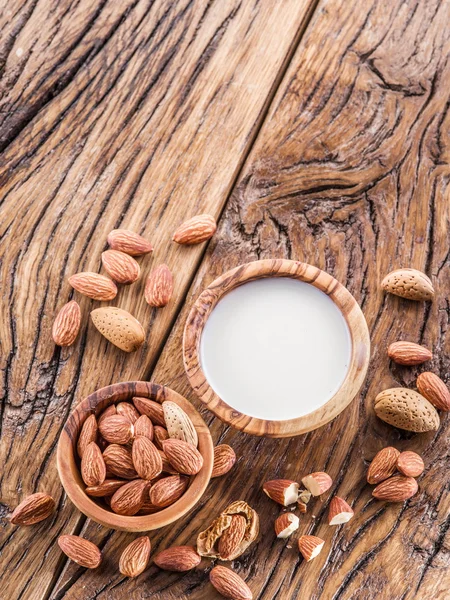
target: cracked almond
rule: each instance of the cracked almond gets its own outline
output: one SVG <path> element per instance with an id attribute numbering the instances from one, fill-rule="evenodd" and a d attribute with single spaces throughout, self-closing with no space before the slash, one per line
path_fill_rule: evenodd
<path id="1" fill-rule="evenodd" d="M 55 511 L 55 502 L 51 496 L 44 493 L 38 492 L 27 497 L 15 508 L 10 517 L 10 522 L 15 525 L 33 525 L 46 519 Z"/>
<path id="2" fill-rule="evenodd" d="M 290 480 L 276 479 L 278 480 L 271 480 L 264 483 L 263 490 L 269 498 L 284 506 L 288 506 L 295 503 L 298 497 L 298 483 Z"/>
<path id="3" fill-rule="evenodd" d="M 316 536 L 304 535 L 299 538 L 298 542 L 298 546 L 301 553 L 305 560 L 308 562 L 313 559 L 321 552 L 325 542 L 320 538 Z"/>
<path id="4" fill-rule="evenodd" d="M 73 344 L 79 332 L 81 320 L 81 312 L 79 304 L 73 300 L 64 305 L 60 310 L 53 324 L 52 332 L 52 336 L 55 343 L 60 346 L 69 346 Z"/>
<path id="5" fill-rule="evenodd" d="M 328 521 L 329 525 L 338 525 L 343 524 L 349 521 L 354 515 L 354 511 L 346 501 L 339 497 L 336 496 L 332 498 L 330 503 L 328 517 Z"/>
<path id="6" fill-rule="evenodd" d="M 231 516 L 231 522 L 228 528 L 223 533 L 219 540 L 218 550 L 221 560 L 229 560 L 240 546 L 246 530 L 247 524 L 245 517 L 237 514 Z"/>
<path id="7" fill-rule="evenodd" d="M 324 493 L 331 487 L 333 482 L 331 478 L 327 473 L 323 472 L 316 472 L 302 478 L 302 484 L 310 491 L 313 496 L 318 496 Z"/>
<path id="8" fill-rule="evenodd" d="M 299 525 L 299 518 L 295 514 L 286 512 L 282 514 L 276 519 L 274 527 L 277 538 L 285 539 L 289 537 L 292 533 L 298 529 Z"/>

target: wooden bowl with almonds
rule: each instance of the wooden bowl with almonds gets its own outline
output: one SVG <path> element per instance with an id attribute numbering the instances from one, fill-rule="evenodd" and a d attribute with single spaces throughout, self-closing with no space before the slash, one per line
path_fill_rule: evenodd
<path id="1" fill-rule="evenodd" d="M 158 529 L 175 521 L 192 509 L 202 496 L 209 482 L 213 465 L 213 445 L 209 429 L 192 404 L 172 389 L 150 382 L 135 381 L 115 384 L 98 390 L 79 403 L 68 419 L 60 436 L 57 451 L 57 466 L 60 479 L 67 494 L 78 509 L 88 517 L 108 528 L 136 532 Z M 183 490 L 176 500 L 167 497 L 167 490 L 177 478 L 183 482 Z M 110 461 L 115 452 L 129 459 L 129 464 L 124 466 Z M 158 409 L 155 417 L 150 418 L 147 408 Z M 122 435 L 118 442 L 112 435 Z M 165 434 L 158 439 L 157 432 Z M 139 472 L 126 472 L 134 468 Z"/>

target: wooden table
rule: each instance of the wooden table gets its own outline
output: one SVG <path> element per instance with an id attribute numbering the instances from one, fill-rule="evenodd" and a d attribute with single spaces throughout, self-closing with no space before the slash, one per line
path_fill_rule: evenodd
<path id="1" fill-rule="evenodd" d="M 257 258 L 284 257 L 307 261 L 329 271 L 350 289 L 362 306 L 371 332 L 374 356 L 363 392 L 340 417 L 312 434 L 285 440 L 255 438 L 233 431 L 202 409 L 215 441 L 234 446 L 239 460 L 230 476 L 212 481 L 203 499 L 187 518 L 150 535 L 154 551 L 171 545 L 189 543 L 218 510 L 233 500 L 245 499 L 259 512 L 263 528 L 258 542 L 233 565 L 260 599 L 393 600 L 444 599 L 450 596 L 450 506 L 448 458 L 449 421 L 444 415 L 439 432 L 419 435 L 405 434 L 377 420 L 372 407 L 376 393 L 392 385 L 413 386 L 418 369 L 390 366 L 385 351 L 386 343 L 402 338 L 422 343 L 435 350 L 430 368 L 447 380 L 450 367 L 450 277 L 449 242 L 450 120 L 449 3 L 444 0 L 190 0 L 63 0 L 20 0 L 3 4 L 1 15 L 1 260 L 1 387 L 1 598 L 5 600 L 218 599 L 208 581 L 209 562 L 184 575 L 166 573 L 152 566 L 135 581 L 121 578 L 117 566 L 119 553 L 134 536 L 105 529 L 85 519 L 64 496 L 55 469 L 55 447 L 69 410 L 88 393 L 112 382 L 140 379 L 164 382 L 199 405 L 188 386 L 181 359 L 181 334 L 189 307 L 205 285 L 230 267 Z M 141 261 L 146 270 L 164 260 L 175 272 L 175 297 L 167 309 L 153 310 L 143 301 L 143 281 L 120 291 L 115 303 L 131 312 L 145 325 L 148 344 L 134 355 L 126 355 L 103 340 L 86 315 L 98 304 L 81 298 L 84 319 L 80 336 L 71 348 L 55 348 L 50 335 L 55 312 L 73 295 L 66 278 L 81 269 L 98 271 L 107 233 L 117 226 L 141 232 L 155 244 L 154 255 Z M 326 539 L 326 550 L 310 564 L 301 561 L 294 541 L 275 540 L 272 526 L 279 509 L 261 493 L 261 483 L 276 476 L 296 479 L 315 470 L 325 470 L 334 478 L 333 492 L 348 499 L 357 514 L 348 525 L 331 529 L 326 523 L 328 493 L 301 520 L 300 533 L 311 532 Z M 365 481 L 366 466 L 377 450 L 391 444 L 421 452 L 427 464 L 418 495 L 404 505 L 375 502 Z M 431 275 L 438 294 L 434 303 L 414 303 L 383 295 L 378 284 L 383 274 L 400 265 L 418 268 Z M 46 490 L 58 500 L 58 512 L 52 519 L 31 528 L 10 526 L 6 515 L 28 493 Z M 87 571 L 66 560 L 55 543 L 59 534 L 77 532 L 100 545 L 106 558 L 99 570 Z M 206 211 L 220 219 L 217 234 L 207 246 L 179 247 L 169 241 L 174 230 L 185 218 Z"/>

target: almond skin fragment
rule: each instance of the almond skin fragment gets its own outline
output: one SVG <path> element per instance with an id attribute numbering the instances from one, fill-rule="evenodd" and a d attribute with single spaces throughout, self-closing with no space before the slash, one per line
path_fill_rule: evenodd
<path id="1" fill-rule="evenodd" d="M 216 220 L 210 215 L 206 214 L 202 214 L 193 217 L 182 224 L 176 231 L 173 236 L 173 241 L 182 245 L 191 245 L 201 243 L 211 238 L 214 234 L 217 228 Z"/>
<path id="2" fill-rule="evenodd" d="M 109 479 L 105 479 L 104 483 L 94 486 L 90 486 L 85 489 L 85 493 L 93 497 L 100 497 L 111 496 L 121 487 L 128 482 L 123 480 Z"/>
<path id="3" fill-rule="evenodd" d="M 138 280 L 140 275 L 140 267 L 136 260 L 127 254 L 120 251 L 110 249 L 102 253 L 101 258 L 103 266 L 111 278 L 118 283 L 128 285 Z"/>
<path id="4" fill-rule="evenodd" d="M 420 394 L 424 397 L 434 406 L 439 410 L 448 411 L 450 410 L 450 391 L 444 382 L 438 376 L 431 372 L 422 372 L 417 379 L 417 387 Z"/>
<path id="5" fill-rule="evenodd" d="M 407 477 L 403 475 L 396 475 L 379 484 L 373 491 L 372 494 L 375 498 L 391 502 L 402 502 L 410 498 L 418 492 L 418 485 L 415 479 L 411 477 Z"/>
<path id="6" fill-rule="evenodd" d="M 390 359 L 394 361 L 395 363 L 408 366 L 412 366 L 421 364 L 432 359 L 432 353 L 426 348 L 416 343 L 404 341 L 398 341 L 389 345 L 387 353 Z"/>
<path id="7" fill-rule="evenodd" d="M 245 533 L 247 523 L 245 518 L 241 515 L 233 515 L 231 519 L 231 525 L 224 531 L 219 540 L 218 549 L 221 560 L 230 560 L 230 556 L 232 556 L 241 543 Z"/>
<path id="8" fill-rule="evenodd" d="M 113 444 L 126 444 L 133 438 L 134 429 L 128 418 L 125 417 L 119 414 L 116 414 L 102 420 L 99 425 L 99 430 L 104 439 Z"/>
<path id="9" fill-rule="evenodd" d="M 298 529 L 299 525 L 299 518 L 295 514 L 291 513 L 283 513 L 276 519 L 274 527 L 277 538 L 284 539 L 289 537 L 292 533 Z"/>
<path id="10" fill-rule="evenodd" d="M 302 484 L 310 491 L 313 496 L 318 496 L 324 493 L 331 487 L 333 483 L 331 477 L 327 473 L 323 472 L 316 472 L 307 476 L 302 479 Z"/>
<path id="11" fill-rule="evenodd" d="M 83 424 L 77 443 L 77 452 L 79 457 L 82 458 L 84 452 L 87 446 L 92 442 L 96 442 L 97 440 L 98 427 L 97 422 L 95 415 L 90 415 Z"/>
<path id="12" fill-rule="evenodd" d="M 143 536 L 136 539 L 127 546 L 122 553 L 119 562 L 119 570 L 122 575 L 132 578 L 141 574 L 147 567 L 150 558 L 151 546 L 150 540 L 148 536 Z"/>
<path id="13" fill-rule="evenodd" d="M 346 501 L 339 497 L 335 496 L 330 503 L 328 517 L 328 521 L 329 525 L 339 525 L 347 522 L 355 515 L 353 510 Z"/>
<path id="14" fill-rule="evenodd" d="M 128 480 L 137 478 L 138 476 L 133 464 L 131 452 L 126 448 L 117 444 L 111 444 L 103 451 L 103 457 L 108 473 L 112 474 L 119 478 Z"/>
<path id="15" fill-rule="evenodd" d="M 214 460 L 211 478 L 219 477 L 229 472 L 234 465 L 236 461 L 236 455 L 233 449 L 229 445 L 225 444 L 221 444 L 214 448 Z"/>
<path id="16" fill-rule="evenodd" d="M 203 458 L 199 451 L 195 447 L 188 443 L 177 439 L 167 439 L 162 444 L 164 453 L 172 466 L 180 473 L 187 475 L 195 475 L 200 471 L 203 465 Z"/>
<path id="17" fill-rule="evenodd" d="M 155 401 L 142 397 L 134 397 L 132 400 L 136 408 L 141 415 L 144 414 L 149 417 L 153 424 L 154 425 L 159 425 L 163 427 L 166 427 L 163 408 L 161 404 Z"/>
<path id="18" fill-rule="evenodd" d="M 144 293 L 146 302 L 153 307 L 161 308 L 167 305 L 172 297 L 173 289 L 173 277 L 171 272 L 167 265 L 163 264 L 151 271 L 147 279 Z"/>
<path id="19" fill-rule="evenodd" d="M 59 312 L 53 324 L 52 332 L 52 336 L 55 343 L 60 346 L 69 346 L 73 344 L 79 332 L 81 320 L 81 312 L 79 304 L 73 300 L 63 306 Z"/>
<path id="20" fill-rule="evenodd" d="M 117 287 L 113 281 L 107 277 L 93 272 L 81 272 L 69 277 L 69 284 L 77 291 L 86 296 L 95 300 L 104 301 L 108 301 L 114 299 L 117 294 Z"/>
<path id="21" fill-rule="evenodd" d="M 145 333 L 143 328 L 139 321 L 128 312 L 122 309 L 111 306 L 106 307 L 93 310 L 90 314 L 93 323 L 100 333 L 110 342 L 125 352 L 134 352 L 142 345 L 145 339 Z"/>
<path id="22" fill-rule="evenodd" d="M 425 301 L 432 300 L 434 296 L 434 290 L 430 279 L 423 273 L 415 269 L 407 268 L 403 268 L 390 272 L 383 280 L 381 284 L 382 289 L 389 293 L 411 300 L 420 301 Z"/>
<path id="23" fill-rule="evenodd" d="M 298 543 L 299 549 L 304 559 L 308 562 L 317 556 L 321 551 L 325 542 L 321 538 L 314 536 L 304 535 L 299 538 Z"/>
<path id="24" fill-rule="evenodd" d="M 58 544 L 61 550 L 72 560 L 81 566 L 92 569 L 98 568 L 102 561 L 102 555 L 98 547 L 93 543 L 78 536 L 72 535 L 63 535 L 58 538 Z"/>
<path id="25" fill-rule="evenodd" d="M 148 481 L 139 479 L 127 483 L 118 489 L 111 498 L 111 508 L 115 513 L 126 516 L 133 516 L 140 510 L 144 503 L 145 499 L 145 495 L 150 485 Z"/>
<path id="26" fill-rule="evenodd" d="M 162 469 L 162 460 L 157 448 L 147 437 L 142 437 L 142 436 L 135 439 L 132 448 L 132 457 L 134 466 L 138 474 L 142 479 L 151 480 L 161 473 Z"/>
<path id="27" fill-rule="evenodd" d="M 91 442 L 85 449 L 81 462 L 81 472 L 82 478 L 86 486 L 97 486 L 102 484 L 106 478 L 106 466 L 100 449 L 95 442 Z"/>
<path id="28" fill-rule="evenodd" d="M 397 468 L 403 475 L 411 477 L 417 477 L 421 475 L 424 470 L 424 463 L 421 457 L 417 453 L 410 451 L 405 451 L 400 454 L 398 458 L 397 464 Z"/>
<path id="29" fill-rule="evenodd" d="M 146 437 L 151 441 L 153 441 L 155 434 L 155 429 L 150 419 L 145 415 L 141 415 L 134 424 L 134 434 L 136 438 L 140 436 Z"/>
<path id="30" fill-rule="evenodd" d="M 154 557 L 154 563 L 160 568 L 164 570 L 179 572 L 184 572 L 192 569 L 199 565 L 201 561 L 201 557 L 197 553 L 194 547 L 190 546 L 174 546 L 176 547 L 171 547 L 160 552 Z"/>
<path id="31" fill-rule="evenodd" d="M 113 250 L 117 250 L 125 253 L 131 256 L 138 256 L 152 252 L 153 248 L 151 244 L 140 235 L 130 230 L 124 229 L 115 229 L 108 234 L 107 241 L 109 245 Z"/>
<path id="32" fill-rule="evenodd" d="M 232 570 L 222 566 L 216 566 L 211 571 L 209 576 L 211 584 L 220 594 L 226 598 L 234 600 L 253 600 L 253 595 L 250 589 L 242 578 Z"/>
<path id="33" fill-rule="evenodd" d="M 172 504 L 181 497 L 188 487 L 189 480 L 187 477 L 183 477 L 179 475 L 174 475 L 172 476 L 166 477 L 158 481 L 151 487 L 149 497 L 152 504 L 157 507 L 164 508 Z"/>
<path id="34" fill-rule="evenodd" d="M 295 481 L 279 479 L 277 480 L 271 480 L 264 483 L 263 490 L 269 498 L 284 506 L 288 506 L 295 503 L 298 497 L 298 485 Z"/>
<path id="35" fill-rule="evenodd" d="M 397 463 L 400 452 L 393 447 L 385 447 L 376 454 L 369 467 L 367 475 L 367 482 L 370 484 L 377 484 L 393 475 L 397 468 Z"/>
<path id="36" fill-rule="evenodd" d="M 46 519 L 55 511 L 55 502 L 50 495 L 43 493 L 36 493 L 27 497 L 15 508 L 10 517 L 10 522 L 15 525 L 33 525 Z"/>

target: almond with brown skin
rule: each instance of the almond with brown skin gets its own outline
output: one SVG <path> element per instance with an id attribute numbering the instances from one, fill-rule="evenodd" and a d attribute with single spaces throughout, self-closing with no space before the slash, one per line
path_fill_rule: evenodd
<path id="1" fill-rule="evenodd" d="M 155 424 L 154 429 L 154 442 L 158 449 L 162 450 L 162 444 L 165 440 L 169 438 L 169 434 L 165 428 Z"/>
<path id="2" fill-rule="evenodd" d="M 369 467 L 367 475 L 367 482 L 370 484 L 377 484 L 384 480 L 388 479 L 397 469 L 397 463 L 400 452 L 393 447 L 386 447 L 378 452 L 373 459 Z"/>
<path id="3" fill-rule="evenodd" d="M 15 508 L 10 517 L 10 522 L 15 525 L 33 525 L 47 519 L 55 510 L 55 502 L 50 495 L 43 493 L 35 493 L 25 498 L 16 508 Z"/>
<path id="4" fill-rule="evenodd" d="M 100 497 L 111 496 L 121 487 L 128 482 L 127 481 L 114 479 L 105 479 L 105 481 L 99 485 L 86 487 L 85 489 L 85 493 L 93 497 Z"/>
<path id="5" fill-rule="evenodd" d="M 138 280 L 140 275 L 140 267 L 136 260 L 129 255 L 123 252 L 111 249 L 102 253 L 101 258 L 103 266 L 110 277 L 116 282 L 120 284 L 130 284 Z"/>
<path id="6" fill-rule="evenodd" d="M 220 594 L 226 598 L 234 600 L 252 600 L 253 596 L 252 592 L 243 579 L 232 570 L 222 566 L 215 566 L 210 573 L 210 581 L 213 586 Z"/>
<path id="7" fill-rule="evenodd" d="M 134 466 L 138 474 L 142 479 L 151 480 L 161 473 L 162 469 L 162 460 L 158 450 L 154 444 L 146 437 L 140 436 L 135 439 L 132 448 L 132 457 Z"/>
<path id="8" fill-rule="evenodd" d="M 76 301 L 72 300 L 63 306 L 59 312 L 53 324 L 52 332 L 52 336 L 55 343 L 60 346 L 69 346 L 73 344 L 79 332 L 81 320 L 81 311 L 79 305 Z"/>
<path id="9" fill-rule="evenodd" d="M 417 387 L 420 394 L 424 397 L 434 406 L 439 410 L 448 411 L 450 410 L 450 391 L 444 382 L 438 376 L 431 372 L 422 372 L 417 379 Z"/>
<path id="10" fill-rule="evenodd" d="M 231 522 L 228 528 L 224 531 L 219 540 L 218 550 L 221 560 L 230 560 L 230 556 L 232 556 L 240 545 L 244 536 L 246 530 L 247 522 L 244 516 L 240 515 L 233 515 L 231 518 Z"/>
<path id="11" fill-rule="evenodd" d="M 432 359 L 432 353 L 426 348 L 416 343 L 405 341 L 398 341 L 389 345 L 387 353 L 390 359 L 399 364 L 408 366 L 412 366 L 421 364 Z"/>
<path id="12" fill-rule="evenodd" d="M 298 543 L 299 548 L 300 552 L 306 561 L 308 562 L 317 556 L 321 551 L 325 542 L 320 538 L 316 536 L 303 535 L 299 538 Z"/>
<path id="13" fill-rule="evenodd" d="M 277 538 L 285 539 L 289 537 L 292 533 L 298 529 L 299 525 L 299 518 L 295 514 L 287 512 L 282 514 L 276 519 L 274 527 Z"/>
<path id="14" fill-rule="evenodd" d="M 197 553 L 194 547 L 190 546 L 174 546 L 166 549 L 158 553 L 154 558 L 154 563 L 160 568 L 164 570 L 179 572 L 184 572 L 192 569 L 199 565 L 201 561 L 201 557 Z"/>
<path id="15" fill-rule="evenodd" d="M 158 449 L 158 451 L 161 457 L 162 463 L 162 472 L 165 473 L 172 474 L 176 475 L 179 474 L 177 470 L 171 465 L 167 458 L 167 457 L 163 451 Z"/>
<path id="16" fill-rule="evenodd" d="M 81 566 L 86 568 L 93 569 L 97 568 L 102 563 L 102 556 L 101 552 L 97 546 L 91 542 L 78 536 L 72 535 L 63 535 L 58 538 L 58 544 L 61 550 L 72 560 Z"/>
<path id="17" fill-rule="evenodd" d="M 81 459 L 86 448 L 91 442 L 97 442 L 98 427 L 96 417 L 92 414 L 87 418 L 83 424 L 77 443 L 77 453 Z"/>
<path id="18" fill-rule="evenodd" d="M 141 415 L 144 414 L 149 417 L 154 425 L 159 425 L 165 428 L 165 423 L 164 412 L 161 404 L 155 401 L 142 397 L 133 397 L 133 403 Z"/>
<path id="19" fill-rule="evenodd" d="M 400 453 L 397 462 L 397 468 L 403 475 L 411 477 L 417 477 L 421 475 L 424 470 L 424 463 L 421 457 L 416 453 L 412 451 L 407 451 Z"/>
<path id="20" fill-rule="evenodd" d="M 158 481 L 151 487 L 149 496 L 152 504 L 157 507 L 164 508 L 172 504 L 181 497 L 188 487 L 189 478 L 178 475 L 174 475 L 172 476 L 166 477 Z"/>
<path id="21" fill-rule="evenodd" d="M 125 352 L 134 352 L 144 343 L 145 337 L 144 329 L 137 319 L 125 310 L 111 306 L 106 307 L 93 310 L 90 314 L 93 323 L 100 333 L 110 342 Z"/>
<path id="22" fill-rule="evenodd" d="M 116 406 L 114 404 L 110 404 L 105 410 L 101 412 L 97 419 L 97 420 L 98 425 L 101 421 L 110 416 L 117 414 Z"/>
<path id="23" fill-rule="evenodd" d="M 353 510 L 346 501 L 339 497 L 335 496 L 330 503 L 328 517 L 328 521 L 329 525 L 339 525 L 347 522 L 355 515 Z"/>
<path id="24" fill-rule="evenodd" d="M 83 456 L 81 462 L 81 472 L 82 478 L 86 486 L 97 486 L 103 483 L 106 478 L 106 466 L 100 449 L 95 442 L 91 442 L 86 448 L 83 453 Z"/>
<path id="25" fill-rule="evenodd" d="M 407 477 L 403 475 L 395 475 L 390 478 L 382 482 L 374 488 L 372 494 L 375 498 L 391 502 L 402 502 L 410 498 L 418 492 L 418 485 L 415 479 L 411 477 Z"/>
<path id="26" fill-rule="evenodd" d="M 271 480 L 264 483 L 263 490 L 269 498 L 284 506 L 288 506 L 296 502 L 298 497 L 298 483 L 288 480 L 279 479 L 277 480 Z"/>
<path id="27" fill-rule="evenodd" d="M 104 419 L 102 419 L 99 425 L 99 430 L 102 436 L 109 442 L 113 444 L 127 444 L 132 438 L 134 433 L 134 429 L 128 418 L 125 417 L 119 414 L 116 414 Z"/>
<path id="28" fill-rule="evenodd" d="M 132 459 L 132 455 L 130 451 L 124 447 L 116 444 L 111 444 L 103 451 L 103 458 L 107 468 L 107 472 L 119 478 L 130 480 L 139 477 L 134 467 Z"/>
<path id="29" fill-rule="evenodd" d="M 141 415 L 134 424 L 134 434 L 136 438 L 140 436 L 148 438 L 151 441 L 153 441 L 154 435 L 154 428 L 152 423 L 150 419 L 145 415 Z"/>
<path id="30" fill-rule="evenodd" d="M 177 439 L 170 439 L 170 438 L 162 443 L 164 453 L 172 466 L 180 473 L 187 475 L 195 475 L 200 471 L 203 465 L 203 458 L 199 451 L 195 447 L 188 443 Z"/>
<path id="31" fill-rule="evenodd" d="M 313 496 L 318 496 L 324 493 L 331 487 L 333 483 L 331 477 L 327 473 L 323 472 L 316 472 L 302 478 L 302 484 L 310 491 Z"/>
<path id="32" fill-rule="evenodd" d="M 139 413 L 136 409 L 131 403 L 127 402 L 121 402 L 116 405 L 116 413 L 126 418 L 134 425 L 141 415 Z"/>
<path id="33" fill-rule="evenodd" d="M 126 516 L 133 516 L 140 510 L 144 503 L 145 499 L 145 495 L 148 490 L 150 484 L 147 480 L 138 479 L 125 484 L 115 492 L 111 499 L 111 508 L 115 513 Z"/>
<path id="34" fill-rule="evenodd" d="M 214 460 L 211 478 L 219 477 L 229 472 L 234 465 L 236 461 L 236 455 L 233 449 L 229 445 L 225 444 L 221 444 L 214 448 Z"/>
<path id="35" fill-rule="evenodd" d="M 173 290 L 173 277 L 171 272 L 167 265 L 162 264 L 151 271 L 147 279 L 144 293 L 146 302 L 151 306 L 160 308 L 166 306 L 169 302 L 172 296 Z"/>
<path id="36" fill-rule="evenodd" d="M 381 284 L 382 289 L 389 293 L 408 299 L 418 301 L 425 301 L 432 300 L 434 296 L 434 290 L 430 279 L 423 273 L 415 269 L 407 268 L 394 270 L 384 278 Z"/>
<path id="37" fill-rule="evenodd" d="M 150 540 L 148 536 L 143 536 L 136 539 L 127 546 L 122 553 L 119 562 L 119 570 L 122 575 L 132 578 L 141 574 L 147 567 L 150 558 L 151 546 Z"/>
<path id="38" fill-rule="evenodd" d="M 181 224 L 173 235 L 173 241 L 179 244 L 186 245 L 191 245 L 203 242 L 211 238 L 214 234 L 217 228 L 215 218 L 208 214 L 202 214 L 193 217 Z"/>
<path id="39" fill-rule="evenodd" d="M 92 272 L 81 272 L 69 277 L 69 284 L 76 290 L 82 294 L 95 300 L 104 301 L 108 301 L 115 298 L 118 290 L 116 285 L 109 277 Z"/>
<path id="40" fill-rule="evenodd" d="M 138 256 L 152 252 L 153 248 L 151 244 L 140 235 L 130 230 L 124 229 L 115 229 L 108 234 L 107 241 L 110 247 L 114 250 L 120 251 L 132 256 Z"/>

